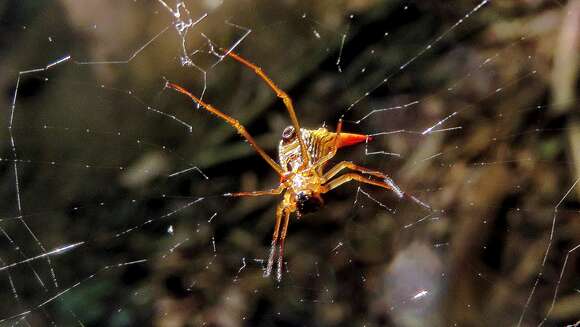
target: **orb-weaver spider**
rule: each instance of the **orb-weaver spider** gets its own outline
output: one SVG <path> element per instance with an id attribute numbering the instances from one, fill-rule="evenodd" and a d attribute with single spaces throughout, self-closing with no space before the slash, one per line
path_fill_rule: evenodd
<path id="1" fill-rule="evenodd" d="M 323 206 L 322 194 L 326 193 L 349 181 L 356 181 L 381 187 L 392 191 L 400 198 L 407 198 L 426 208 L 431 208 L 413 196 L 402 191 L 389 176 L 381 172 L 365 168 L 348 161 L 340 162 L 324 173 L 324 166 L 336 155 L 338 148 L 371 140 L 371 136 L 342 132 L 342 118 L 338 122 L 336 132 L 331 132 L 324 128 L 313 130 L 301 128 L 290 97 L 281 89 L 257 66 L 232 51 L 226 51 L 227 55 L 255 72 L 282 100 L 289 114 L 292 124 L 284 129 L 279 146 L 279 163 L 275 162 L 255 141 L 240 122 L 201 100 L 179 85 L 167 81 L 166 86 L 186 95 L 199 105 L 232 126 L 274 170 L 280 177 L 280 185 L 272 190 L 229 193 L 224 195 L 234 197 L 276 195 L 284 193 L 283 198 L 277 208 L 275 223 L 270 252 L 264 274 L 265 278 L 271 275 L 274 263 L 277 244 L 278 246 L 278 255 L 276 277 L 277 281 L 281 280 L 282 274 L 284 243 L 286 237 L 290 215 L 295 212 L 298 218 L 305 214 L 313 212 Z M 334 178 L 342 169 L 349 169 L 353 171 Z"/>

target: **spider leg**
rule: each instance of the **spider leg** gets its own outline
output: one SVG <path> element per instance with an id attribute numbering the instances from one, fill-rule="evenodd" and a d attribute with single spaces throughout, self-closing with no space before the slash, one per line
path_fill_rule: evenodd
<path id="1" fill-rule="evenodd" d="M 330 180 L 342 170 L 345 169 L 350 169 L 361 173 L 371 175 L 383 179 L 391 179 L 387 175 L 381 172 L 369 169 L 355 164 L 349 161 L 342 161 L 333 167 L 324 174 L 322 178 L 324 183 Z"/>
<path id="2" fill-rule="evenodd" d="M 253 197 L 257 196 L 274 195 L 278 195 L 282 193 L 282 192 L 285 188 L 283 184 L 275 188 L 270 190 L 256 191 L 243 192 L 227 193 L 223 194 L 223 196 L 232 197 L 240 197 L 249 196 Z"/>
<path id="3" fill-rule="evenodd" d="M 279 249 L 277 267 L 277 271 L 276 278 L 278 282 L 280 282 L 282 278 L 282 273 L 284 254 L 284 245 L 288 227 L 290 215 L 290 211 L 287 210 L 284 217 L 284 223 L 282 229 L 282 231 L 280 236 Z"/>
<path id="4" fill-rule="evenodd" d="M 266 268 L 264 272 L 264 277 L 269 277 L 271 274 L 274 262 L 274 257 L 278 240 L 280 226 L 282 215 L 286 215 L 286 210 L 283 202 L 278 205 L 276 213 L 276 218 L 274 230 L 272 238 L 272 241 Z"/>
<path id="5" fill-rule="evenodd" d="M 281 177 L 285 173 L 280 166 L 258 145 L 252 136 L 248 133 L 243 125 L 238 121 L 217 109 L 198 98 L 182 87 L 176 84 L 167 81 L 166 85 L 171 88 L 191 98 L 195 102 L 211 113 L 215 115 L 236 129 L 238 133 L 248 141 L 253 148 Z"/>
<path id="6" fill-rule="evenodd" d="M 310 161 L 310 155 L 305 144 L 300 132 L 301 130 L 299 122 L 296 115 L 292 100 L 291 99 L 286 92 L 281 89 L 265 74 L 261 68 L 248 60 L 242 57 L 236 53 L 232 51 L 228 51 L 226 54 L 232 58 L 255 72 L 276 94 L 283 102 L 288 112 L 293 126 L 299 135 L 298 139 L 301 150 L 302 158 L 305 158 L 303 166 L 306 167 Z"/>
<path id="7" fill-rule="evenodd" d="M 323 192 L 321 193 L 326 193 L 333 189 L 337 188 L 343 184 L 353 180 L 372 185 L 378 186 L 389 190 L 393 192 L 400 198 L 406 198 L 410 200 L 427 209 L 431 210 L 431 207 L 414 196 L 409 194 L 402 191 L 400 187 L 396 185 L 392 179 L 385 175 L 387 177 L 383 181 L 379 181 L 368 178 L 357 173 L 348 173 L 338 177 L 333 180 L 331 180 L 323 186 Z M 383 174 L 379 172 L 373 172 L 381 174 Z M 365 173 L 369 173 L 367 170 Z"/>

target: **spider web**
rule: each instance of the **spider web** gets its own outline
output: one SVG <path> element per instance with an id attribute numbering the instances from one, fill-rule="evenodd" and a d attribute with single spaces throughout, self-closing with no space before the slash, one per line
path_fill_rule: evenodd
<path id="1" fill-rule="evenodd" d="M 0 159 L 2 193 L 0 209 L 0 326 L 79 325 L 248 326 L 398 326 L 577 325 L 580 320 L 579 238 L 580 226 L 580 131 L 576 93 L 579 1 L 539 1 L 514 4 L 488 1 L 424 2 L 403 1 L 388 3 L 369 1 L 272 3 L 265 1 L 222 2 L 218 1 L 79 2 L 65 0 L 47 5 L 29 1 L 2 5 L 4 40 L 12 42 L 2 58 L 5 107 Z M 348 183 L 327 196 L 324 209 L 291 223 L 286 245 L 285 270 L 281 284 L 262 276 L 272 228 L 276 198 L 231 199 L 223 195 L 231 191 L 267 189 L 278 184 L 275 175 L 230 128 L 165 86 L 167 81 L 179 83 L 206 101 L 240 120 L 272 156 L 289 117 L 281 104 L 259 78 L 222 54 L 233 49 L 257 64 L 293 98 L 302 126 L 335 128 L 339 117 L 345 120 L 344 130 L 372 135 L 374 141 L 342 151 L 336 158 L 388 173 L 401 190 L 432 206 L 432 211 L 367 185 Z"/>

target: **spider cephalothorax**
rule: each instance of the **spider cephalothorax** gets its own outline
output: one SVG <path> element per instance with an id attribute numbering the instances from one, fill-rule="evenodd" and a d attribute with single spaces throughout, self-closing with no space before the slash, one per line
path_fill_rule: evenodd
<path id="1" fill-rule="evenodd" d="M 325 165 L 336 155 L 338 149 L 347 146 L 369 141 L 371 137 L 363 134 L 341 133 L 343 121 L 339 120 L 336 132 L 331 132 L 324 128 L 313 130 L 301 128 L 289 96 L 274 83 L 259 67 L 229 50 L 225 55 L 229 56 L 252 70 L 283 100 L 289 114 L 292 125 L 285 128 L 279 146 L 279 163 L 275 162 L 255 141 L 242 125 L 236 120 L 198 98 L 177 84 L 167 82 L 167 86 L 187 95 L 201 107 L 222 119 L 236 129 L 238 132 L 271 167 L 280 176 L 280 184 L 274 189 L 262 191 L 227 193 L 223 196 L 256 196 L 285 194 L 276 211 L 276 218 L 271 247 L 264 275 L 269 276 L 272 271 L 278 247 L 276 278 L 280 282 L 282 274 L 284 243 L 291 213 L 295 213 L 300 216 L 320 209 L 323 205 L 322 195 L 350 181 L 356 181 L 376 186 L 393 191 L 400 198 L 408 198 L 425 207 L 430 208 L 415 197 L 404 192 L 384 173 L 362 167 L 348 161 L 341 162 L 324 172 Z M 336 177 L 344 168 L 352 171 Z"/>

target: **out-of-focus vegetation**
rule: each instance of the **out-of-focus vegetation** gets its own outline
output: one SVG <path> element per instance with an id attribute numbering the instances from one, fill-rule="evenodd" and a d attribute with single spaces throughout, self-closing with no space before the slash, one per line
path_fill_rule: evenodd
<path id="1" fill-rule="evenodd" d="M 421 131 L 453 112 L 459 112 L 450 124 L 461 129 L 423 136 L 415 132 L 378 136 L 368 150 L 401 153 L 402 157 L 365 155 L 361 146 L 338 156 L 390 173 L 400 185 L 439 210 L 423 222 L 427 213 L 412 203 L 397 201 L 393 195 L 367 187 L 362 188 L 397 213 L 386 211 L 359 192 L 355 183 L 330 194 L 321 212 L 291 222 L 285 253 L 290 271 L 280 286 L 262 276 L 253 258 L 264 258 L 270 241 L 276 198 L 230 199 L 212 195 L 241 190 L 266 189 L 278 184 L 277 177 L 230 127 L 200 111 L 180 95 L 163 88 L 166 78 L 201 94 L 204 75 L 194 68 L 179 65 L 180 41 L 173 27 L 132 58 L 132 54 L 173 20 L 158 2 L 77 1 L 66 0 L 50 2 L 22 1 L 1 3 L 0 56 L 2 99 L 6 105 L 1 117 L 7 126 L 17 71 L 42 66 L 67 52 L 77 61 L 132 60 L 119 64 L 91 65 L 70 64 L 21 80 L 14 124 L 19 158 L 32 161 L 19 163 L 23 214 L 37 213 L 25 220 L 47 248 L 87 240 L 87 245 L 52 259 L 62 290 L 81 280 L 81 285 L 26 318 L 31 326 L 71 320 L 72 314 L 87 325 L 104 325 L 227 326 L 514 326 L 525 308 L 522 326 L 534 326 L 548 313 L 557 285 L 559 293 L 546 325 L 554 326 L 580 321 L 579 253 L 572 253 L 560 280 L 565 255 L 580 242 L 580 187 L 576 187 L 557 209 L 557 222 L 552 230 L 555 207 L 580 175 L 580 127 L 577 95 L 580 1 L 493 1 L 456 28 L 449 29 L 477 4 L 472 1 L 430 1 L 402 2 L 356 0 L 334 1 L 187 1 L 192 18 L 210 12 L 188 35 L 187 48 L 207 50 L 205 35 L 219 46 L 229 46 L 244 33 L 229 23 L 252 29 L 236 50 L 257 64 L 292 97 L 303 125 L 314 129 L 324 123 L 334 129 L 338 116 L 367 93 L 344 118 L 354 122 L 374 110 L 420 101 L 409 109 L 385 111 L 356 124 L 346 123 L 345 130 L 364 134 L 396 130 Z M 240 120 L 270 154 L 275 155 L 280 133 L 290 123 L 281 103 L 253 73 L 228 59 L 209 69 L 217 58 L 202 51 L 192 56 L 200 67 L 208 70 L 205 100 Z M 40 289 L 29 265 L 12 271 L 22 310 L 0 303 L 0 319 L 39 304 L 60 290 L 50 285 Z M 18 215 L 12 161 L 1 161 L 0 216 L 11 217 Z M 38 253 L 37 244 L 16 219 L 2 219 L 0 226 L 27 253 Z M 11 242 L 1 240 L 0 258 L 7 263 L 22 260 Z M 191 133 L 173 120 L 143 109 L 149 105 L 193 124 Z M 13 158 L 6 128 L 0 139 L 3 159 Z M 199 196 L 210 197 L 173 216 L 162 217 Z M 197 165 L 210 179 L 193 172 L 168 178 L 168 174 L 188 167 Z M 145 264 L 103 270 L 107 265 L 147 258 Z M 45 276 L 50 276 L 44 259 L 31 264 Z M 12 298 L 6 277 L 2 276 L 2 298 Z M 421 300 L 412 300 L 421 285 L 430 292 Z M 540 272 L 542 273 L 529 304 L 525 304 Z M 402 71 L 398 66 L 422 54 Z M 137 231 L 114 235 L 133 226 L 140 226 Z M 243 257 L 249 267 L 238 273 Z M 544 254 L 551 239 L 550 252 L 544 264 Z M 182 240 L 183 244 L 170 253 L 169 249 Z M 56 127 L 48 133 L 43 124 Z M 389 81 L 374 89 L 387 76 Z"/>

